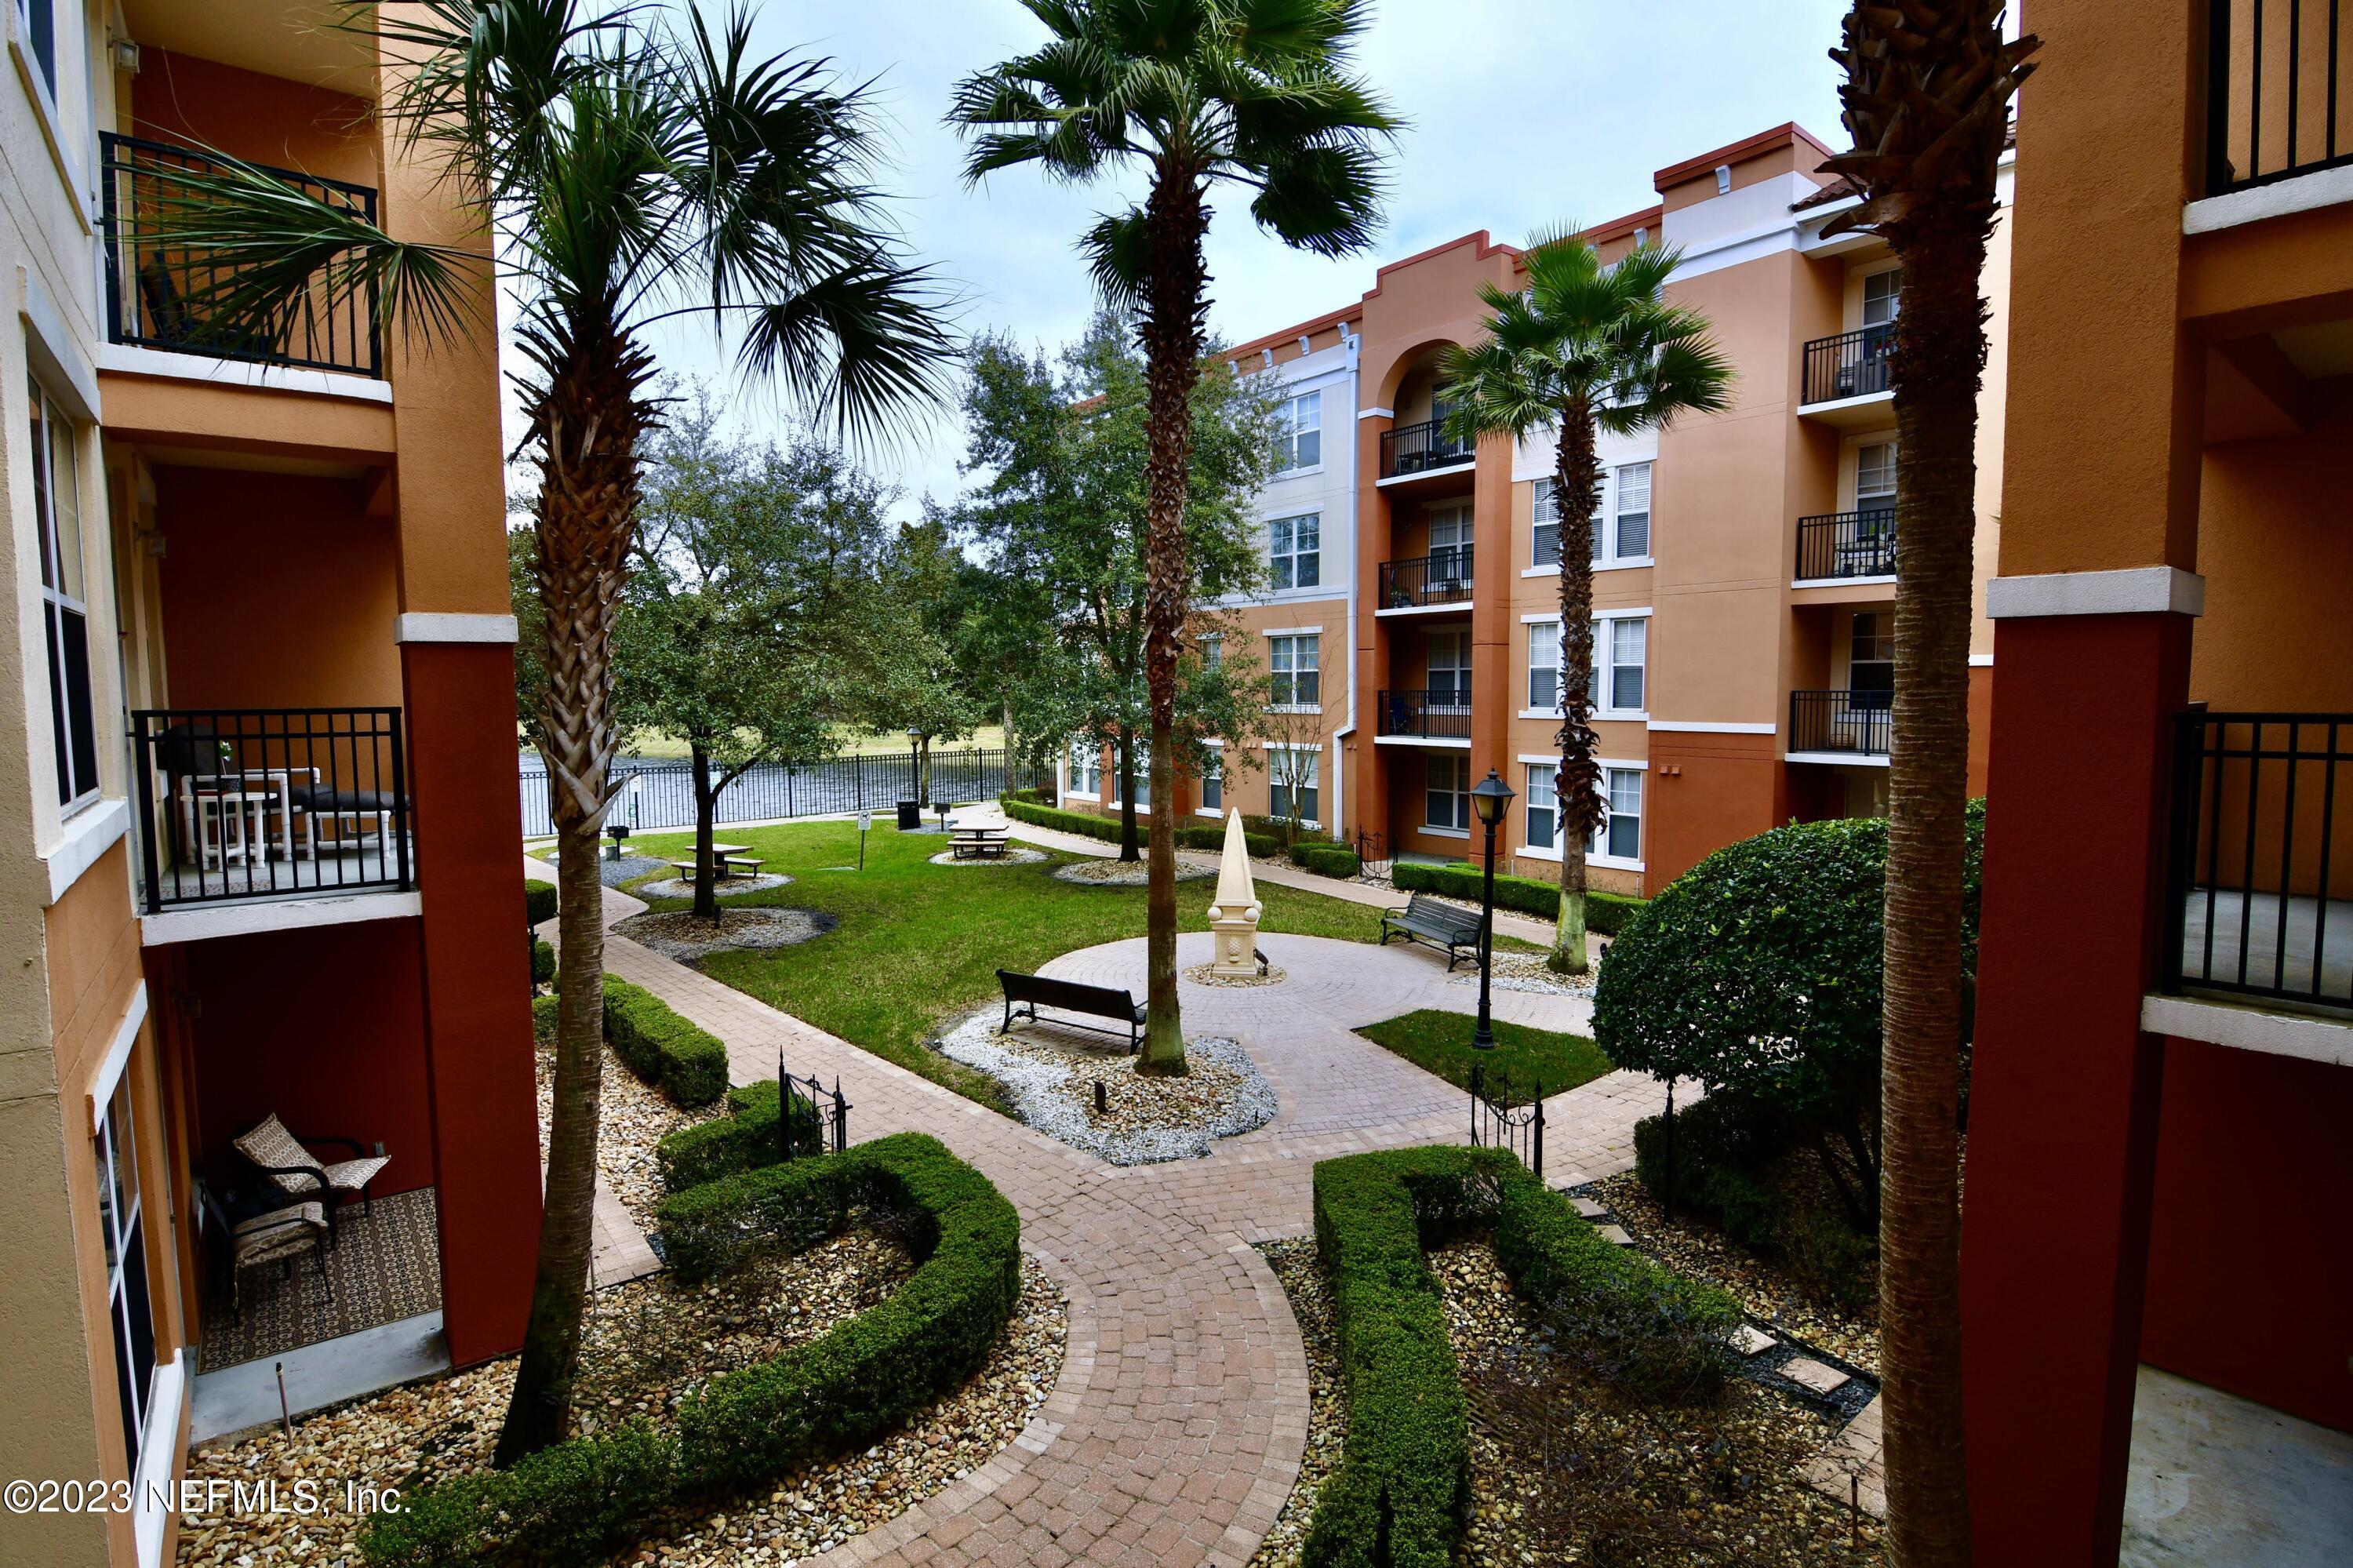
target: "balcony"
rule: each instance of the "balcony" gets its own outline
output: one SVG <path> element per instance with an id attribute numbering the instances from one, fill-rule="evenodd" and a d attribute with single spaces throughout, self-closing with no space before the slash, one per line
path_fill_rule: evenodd
<path id="1" fill-rule="evenodd" d="M 1879 422 L 1884 418 L 1883 405 L 1892 400 L 1894 385 L 1888 361 L 1894 339 L 1894 323 L 1880 323 L 1810 342 L 1804 345 L 1800 413 L 1842 427 Z"/>
<path id="2" fill-rule="evenodd" d="M 1407 478 L 1471 464 L 1476 456 L 1472 445 L 1448 438 L 1438 421 L 1425 421 L 1396 428 L 1381 436 L 1379 477 L 1384 480 Z"/>
<path id="3" fill-rule="evenodd" d="M 1380 563 L 1377 615 L 1469 605 L 1472 596 L 1473 547 L 1464 546 L 1437 551 L 1428 556 Z"/>
<path id="4" fill-rule="evenodd" d="M 2353 164 L 2353 128 L 2343 128 L 2340 60 L 2345 53 L 2346 0 L 2211 0 L 2206 195 L 2218 196 Z"/>
<path id="5" fill-rule="evenodd" d="M 2168 926 L 2161 985 L 2168 993 L 2214 992 L 2265 1004 L 2339 1014 L 2353 1007 L 2353 865 L 2337 864 L 2338 847 L 2353 832 L 2353 714 L 2191 713 L 2178 716 L 2167 905 Z"/>
<path id="6" fill-rule="evenodd" d="M 1471 736 L 1472 717 L 1471 694 L 1466 686 L 1431 690 L 1382 690 L 1377 694 L 1376 739 L 1467 747 Z"/>
<path id="7" fill-rule="evenodd" d="M 1885 764 L 1892 738 L 1892 693 L 1882 690 L 1841 689 L 1791 692 L 1788 754 L 1791 761 Z"/>
<path id="8" fill-rule="evenodd" d="M 1856 511 L 1801 517 L 1799 521 L 1795 578 L 1800 582 L 1892 577 L 1895 570 L 1895 515 L 1892 506 L 1876 506 Z"/>
<path id="9" fill-rule="evenodd" d="M 269 331 L 231 329 L 211 319 L 211 304 L 234 277 L 201 248 L 190 248 L 173 238 L 202 224 L 206 199 L 192 183 L 220 166 L 194 150 L 130 137 L 106 133 L 101 138 L 101 228 L 105 244 L 108 339 L 117 344 L 170 353 L 381 378 L 383 370 L 375 283 L 353 287 L 335 282 L 323 271 Z M 377 194 L 371 188 L 269 167 L 265 171 L 326 202 L 375 222 Z"/>
<path id="10" fill-rule="evenodd" d="M 263 900 L 411 890 L 416 885 L 399 708 L 306 708 L 265 710 L 138 710 L 132 716 L 145 910 L 150 915 Z"/>

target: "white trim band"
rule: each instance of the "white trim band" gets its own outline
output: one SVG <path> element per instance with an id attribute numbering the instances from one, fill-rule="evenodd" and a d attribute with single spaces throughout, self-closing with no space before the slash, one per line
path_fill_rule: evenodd
<path id="1" fill-rule="evenodd" d="M 1771 736 L 1778 733 L 1778 725 L 1770 723 L 1743 723 L 1704 721 L 1665 721 L 1653 719 L 1648 722 L 1647 728 L 1653 732 L 1751 735 Z"/>
<path id="2" fill-rule="evenodd" d="M 2197 618 L 2203 613 L 2206 580 L 2200 575 L 2167 566 L 2143 567 L 1995 577 L 1987 586 L 1987 615 L 1994 620 L 2116 614 L 2175 613 Z"/>
<path id="3" fill-rule="evenodd" d="M 128 833 L 130 820 L 127 799 L 106 797 L 66 819 L 60 841 L 42 854 L 48 876 L 48 905 L 57 905 L 80 876 Z"/>
<path id="4" fill-rule="evenodd" d="M 2183 207 L 2182 231 L 2186 237 L 2212 232 L 2253 222 L 2353 201 L 2353 167 L 2340 167 L 2308 174 L 2263 185 L 2189 202 Z"/>
<path id="5" fill-rule="evenodd" d="M 406 612 L 396 616 L 396 641 L 400 643 L 482 643 L 514 644 L 518 639 L 518 623 L 514 615 L 438 612 Z"/>
<path id="6" fill-rule="evenodd" d="M 95 1137 L 103 1121 L 105 1112 L 121 1078 L 149 1010 L 150 1002 L 147 983 L 142 978 L 136 985 L 109 1049 L 90 1084 L 89 1094 L 90 1125 L 91 1136 Z"/>
<path id="7" fill-rule="evenodd" d="M 2234 1048 L 2301 1058 L 2332 1065 L 2353 1066 L 2353 1023 L 2217 1001 L 2151 994 L 2144 997 L 2138 1022 L 2145 1032 Z"/>
<path id="8" fill-rule="evenodd" d="M 1359 409 L 1356 416 L 1360 419 L 1374 418 L 1395 418 L 1395 409 L 1388 408 L 1374 407 Z"/>

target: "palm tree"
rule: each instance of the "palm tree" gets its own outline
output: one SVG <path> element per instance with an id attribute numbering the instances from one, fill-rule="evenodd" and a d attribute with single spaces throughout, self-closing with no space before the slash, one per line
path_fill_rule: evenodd
<path id="1" fill-rule="evenodd" d="M 1486 334 L 1473 345 L 1449 344 L 1438 368 L 1449 403 L 1447 436 L 1466 444 L 1494 432 L 1520 440 L 1551 429 L 1559 431 L 1554 480 L 1560 520 L 1560 599 L 1565 654 L 1557 791 L 1562 897 L 1550 968 L 1572 975 L 1588 970 L 1586 842 L 1601 819 L 1592 725 L 1592 562 L 1569 525 L 1599 503 L 1596 434 L 1627 435 L 1665 427 L 1685 413 L 1715 413 L 1728 408 L 1733 367 L 1713 342 L 1702 313 L 1666 302 L 1662 291 L 1681 260 L 1681 249 L 1645 246 L 1606 266 L 1596 247 L 1573 229 L 1535 237 L 1525 256 L 1525 291 L 1482 284 Z"/>
<path id="2" fill-rule="evenodd" d="M 1962 1022 L 1964 828 L 1978 396 L 1987 349 L 1979 282 L 1996 210 L 1996 176 L 2010 99 L 2028 72 L 2037 39 L 2001 40 L 2002 0 L 1862 0 L 1844 22 L 1842 102 L 1855 149 L 1822 165 L 1852 179 L 1863 199 L 1825 231 L 1876 230 L 1904 262 L 1904 302 L 1890 355 L 1898 434 L 1894 692 L 1884 926 L 1881 1302 L 1889 1554 L 1898 1568 L 1966 1564 L 1970 1550 L 1963 1445 L 1957 1126 Z"/>
<path id="3" fill-rule="evenodd" d="M 1033 164 L 1054 180 L 1083 182 L 1134 164 L 1150 171 L 1144 205 L 1102 219 L 1082 240 L 1099 286 L 1112 302 L 1134 307 L 1147 363 L 1146 683 L 1152 808 L 1147 898 L 1148 1024 L 1138 1070 L 1177 1075 L 1186 1070 L 1176 982 L 1175 784 L 1176 677 L 1190 597 L 1182 529 L 1191 437 L 1190 394 L 1199 374 L 1208 278 L 1203 250 L 1212 185 L 1229 184 L 1251 192 L 1250 216 L 1287 244 L 1332 257 L 1364 248 L 1379 216 L 1378 142 L 1400 124 L 1345 67 L 1368 11 L 1362 0 L 1022 0 L 1052 36 L 1041 48 L 970 78 L 959 87 L 949 120 L 973 140 L 965 174 L 973 183 L 997 170 Z"/>
<path id="4" fill-rule="evenodd" d="M 174 243 L 213 253 L 221 280 L 191 306 L 221 330 L 270 332 L 307 291 L 377 291 L 379 324 L 432 340 L 486 331 L 480 248 L 486 241 L 513 297 L 526 441 L 539 470 L 533 557 L 547 676 L 535 732 L 548 771 L 559 849 L 561 1006 L 542 1232 L 527 1336 L 496 1459 L 506 1465 L 567 1435 L 588 1264 L 600 1092 L 603 948 L 596 842 L 617 788 L 608 772 L 620 736 L 611 706 L 610 645 L 633 535 L 642 440 L 659 410 L 645 394 L 653 362 L 642 334 L 663 316 L 699 312 L 738 338 L 741 369 L 829 409 L 852 435 L 879 434 L 906 405 L 935 397 L 950 349 L 928 274 L 902 264 L 867 180 L 875 134 L 862 90 L 842 90 L 822 59 L 751 57 L 749 16 L 736 11 L 714 30 L 690 4 L 681 27 L 663 13 L 565 0 L 417 0 L 396 9 L 350 1 L 343 26 L 372 39 L 386 59 L 386 124 L 431 166 L 483 232 L 475 250 L 405 241 L 236 160 L 175 195 L 169 222 Z"/>

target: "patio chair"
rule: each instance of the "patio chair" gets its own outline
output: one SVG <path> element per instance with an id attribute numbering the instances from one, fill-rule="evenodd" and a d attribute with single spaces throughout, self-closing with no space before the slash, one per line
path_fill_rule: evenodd
<path id="1" fill-rule="evenodd" d="M 333 1286 L 324 1261 L 332 1233 L 322 1204 L 316 1201 L 301 1202 L 236 1220 L 200 1177 L 195 1184 L 200 1229 L 210 1228 L 226 1245 L 225 1256 L 215 1267 L 227 1271 L 235 1321 L 242 1327 L 242 1276 L 247 1270 L 274 1262 L 281 1265 L 281 1277 L 291 1278 L 294 1262 L 305 1250 L 311 1253 L 331 1301 Z"/>
<path id="2" fill-rule="evenodd" d="M 389 1162 L 381 1142 L 375 1144 L 373 1155 L 365 1154 L 359 1141 L 343 1138 L 296 1139 L 273 1112 L 259 1126 L 233 1140 L 233 1146 L 291 1198 L 324 1201 L 339 1209 L 345 1199 L 356 1193 L 362 1199 L 364 1214 L 372 1213 L 371 1182 Z M 306 1147 L 311 1143 L 339 1145 L 349 1149 L 356 1158 L 332 1164 L 322 1164 Z"/>

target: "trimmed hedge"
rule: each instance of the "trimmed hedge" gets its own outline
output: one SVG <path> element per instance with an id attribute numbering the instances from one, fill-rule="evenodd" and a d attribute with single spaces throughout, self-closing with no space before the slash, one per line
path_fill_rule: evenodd
<path id="1" fill-rule="evenodd" d="M 608 973 L 604 978 L 604 1030 L 617 1054 L 640 1079 L 657 1086 L 667 1098 L 682 1108 L 694 1108 L 715 1102 L 727 1089 L 728 1063 L 724 1045 L 716 1038 L 680 1016 L 653 993 Z"/>
<path id="2" fill-rule="evenodd" d="M 531 979 L 534 988 L 553 984 L 556 977 L 557 964 L 555 951 L 550 944 L 534 935 L 531 937 L 530 960 Z"/>
<path id="3" fill-rule="evenodd" d="M 1742 1320 L 1738 1308 L 1723 1292 L 1690 1282 L 1602 1238 L 1562 1194 L 1547 1190 L 1506 1150 L 1438 1147 L 1380 1151 L 1318 1162 L 1314 1174 L 1317 1247 L 1331 1278 L 1348 1423 L 1340 1465 L 1320 1492 L 1303 1555 L 1315 1568 L 1374 1568 L 1385 1516 L 1389 1563 L 1398 1568 L 1444 1568 L 1459 1541 L 1469 1492 L 1468 1417 L 1439 1295 L 1423 1250 L 1473 1224 L 1492 1224 L 1493 1253 L 1519 1292 L 1538 1305 L 1603 1374 L 1648 1397 L 1702 1397 L 1722 1385 L 1725 1362 L 1717 1340 Z"/>
<path id="4" fill-rule="evenodd" d="M 527 924 L 534 928 L 555 916 L 558 911 L 557 888 L 552 884 L 538 879 L 525 879 L 524 889 Z"/>
<path id="5" fill-rule="evenodd" d="M 532 1000 L 534 1043 L 539 1044 L 553 1042 L 557 1035 L 561 1000 L 554 994 L 534 996 Z"/>
<path id="6" fill-rule="evenodd" d="M 779 1089 L 774 1079 L 726 1090 L 729 1115 L 674 1130 L 660 1139 L 657 1147 L 658 1164 L 665 1190 L 673 1194 L 781 1161 L 782 1149 L 777 1129 Z M 804 1096 L 795 1095 L 793 1105 L 796 1155 L 815 1155 L 823 1151 L 817 1111 Z"/>
<path id="7" fill-rule="evenodd" d="M 1123 835 L 1120 818 L 1055 809 L 1021 799 L 1027 790 L 1000 797 L 1000 803 L 1010 820 L 1110 842 L 1118 842 Z M 1223 849 L 1224 828 L 1195 824 L 1178 826 L 1175 839 L 1180 847 L 1216 851 Z M 1271 856 L 1277 846 L 1267 835 L 1245 832 L 1248 853 L 1255 857 Z M 1139 810 L 1138 831 L 1140 842 L 1149 842 L 1149 830 L 1143 812 Z"/>
<path id="8" fill-rule="evenodd" d="M 1481 868 L 1464 861 L 1442 866 L 1398 862 L 1392 867 L 1392 884 L 1401 891 L 1427 891 L 1477 902 L 1482 897 Z M 1493 882 L 1496 906 L 1552 922 L 1558 919 L 1560 891 L 1557 883 L 1498 874 Z M 1647 900 L 1599 890 L 1588 890 L 1587 896 L 1587 923 L 1589 933 L 1614 937 L 1646 906 Z"/>
<path id="9" fill-rule="evenodd" d="M 1187 825 L 1176 829 L 1176 841 L 1180 847 L 1222 853 L 1227 831 L 1223 826 Z M 1245 830 L 1244 838 L 1246 853 L 1254 858 L 1268 858 L 1275 854 L 1277 847 L 1273 838 Z"/>
<path id="10" fill-rule="evenodd" d="M 1293 843 L 1289 850 L 1289 857 L 1293 863 L 1312 873 L 1339 879 L 1354 879 L 1362 870 L 1361 861 L 1354 850 L 1344 845 L 1303 840 Z"/>
<path id="11" fill-rule="evenodd" d="M 565 1442 L 501 1471 L 456 1477 L 405 1497 L 403 1512 L 375 1515 L 362 1539 L 364 1555 L 375 1568 L 458 1568 L 461 1564 L 587 1568 L 635 1538 L 654 1514 L 675 1503 L 723 1498 L 730 1489 L 765 1483 L 807 1457 L 861 1446 L 964 1379 L 978 1364 L 1019 1303 L 1018 1213 L 987 1180 L 931 1137 L 902 1133 L 836 1155 L 757 1171 L 669 1198 L 660 1210 L 663 1240 L 699 1266 L 718 1268 L 765 1247 L 804 1248 L 840 1227 L 852 1202 L 892 1209 L 918 1267 L 891 1298 L 813 1341 L 791 1347 L 764 1363 L 723 1375 L 680 1404 L 675 1439 L 638 1422 L 611 1434 Z"/>

